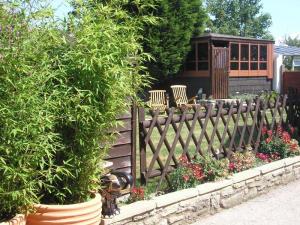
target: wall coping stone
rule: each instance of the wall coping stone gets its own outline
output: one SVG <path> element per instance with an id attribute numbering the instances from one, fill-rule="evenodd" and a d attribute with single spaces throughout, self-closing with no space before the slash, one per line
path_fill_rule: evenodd
<path id="1" fill-rule="evenodd" d="M 232 185 L 233 183 L 231 179 L 225 179 L 221 180 L 218 180 L 220 181 L 206 183 L 196 186 L 196 187 L 198 191 L 199 195 L 203 195 L 209 193 L 219 190 Z"/>
<path id="2" fill-rule="evenodd" d="M 156 207 L 156 202 L 152 200 L 145 200 L 141 201 L 138 201 L 131 204 L 122 206 L 121 209 L 123 212 L 127 212 L 125 213 L 121 213 L 117 215 L 112 218 L 102 219 L 106 221 L 106 223 L 102 223 L 102 225 L 109 224 L 113 223 L 114 222 L 125 220 L 133 217 L 139 215 L 149 212 L 155 209 Z"/>
<path id="3" fill-rule="evenodd" d="M 195 188 L 191 188 L 187 189 L 181 190 L 174 192 L 159 196 L 153 198 L 153 200 L 156 204 L 156 207 L 159 208 L 173 204 L 188 199 L 198 196 L 198 190 Z"/>
<path id="4" fill-rule="evenodd" d="M 231 178 L 234 184 L 235 183 L 239 183 L 239 182 L 247 180 L 251 178 L 254 178 L 260 175 L 261 173 L 260 167 L 256 167 L 258 168 L 253 168 L 248 170 L 233 174 Z"/>
<path id="5" fill-rule="evenodd" d="M 286 158 L 284 159 L 285 165 L 285 166 L 289 166 L 297 163 L 300 161 L 300 156 L 294 156 L 296 157 Z"/>
<path id="6" fill-rule="evenodd" d="M 259 169 L 263 175 L 264 174 L 265 174 L 273 171 L 277 169 L 285 167 L 285 159 L 280 159 L 282 160 L 275 161 L 261 166 L 254 169 Z"/>

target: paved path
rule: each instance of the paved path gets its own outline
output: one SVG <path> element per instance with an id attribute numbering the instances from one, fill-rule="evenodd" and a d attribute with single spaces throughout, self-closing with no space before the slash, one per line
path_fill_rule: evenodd
<path id="1" fill-rule="evenodd" d="M 221 211 L 221 212 L 209 217 L 204 218 L 193 224 L 194 225 L 300 225 L 300 181 L 296 181 L 285 186 L 280 186 L 266 194 L 249 201 L 230 209 Z"/>

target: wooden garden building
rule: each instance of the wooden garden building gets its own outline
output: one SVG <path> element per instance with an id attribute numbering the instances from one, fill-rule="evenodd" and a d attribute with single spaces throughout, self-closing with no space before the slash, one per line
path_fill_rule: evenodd
<path id="1" fill-rule="evenodd" d="M 182 72 L 178 79 L 171 82 L 178 83 L 187 85 L 188 95 L 195 95 L 200 87 L 207 96 L 211 95 L 215 98 L 228 98 L 228 96 L 237 93 L 258 93 L 264 90 L 272 90 L 273 68 L 273 49 L 274 41 L 270 40 L 264 40 L 235 36 L 208 33 L 198 37 L 193 38 L 191 41 L 192 49 L 188 56 Z"/>

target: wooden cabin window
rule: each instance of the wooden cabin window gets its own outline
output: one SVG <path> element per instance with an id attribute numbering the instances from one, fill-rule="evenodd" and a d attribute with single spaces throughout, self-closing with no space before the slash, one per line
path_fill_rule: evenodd
<path id="1" fill-rule="evenodd" d="M 230 69 L 232 72 L 231 74 L 234 76 L 256 76 L 256 75 L 260 76 L 268 73 L 263 71 L 268 70 L 268 44 L 251 43 L 247 43 L 243 42 L 244 43 L 230 43 Z"/>
<path id="2" fill-rule="evenodd" d="M 267 58 L 268 60 L 267 51 L 267 46 L 265 45 L 260 45 L 260 52 L 259 56 L 260 55 L 259 59 L 260 61 L 260 65 L 259 63 L 260 70 L 265 70 L 269 69 L 267 67 Z"/>
<path id="3" fill-rule="evenodd" d="M 241 70 L 249 70 L 249 45 L 247 44 L 241 44 L 241 48 L 240 67 Z"/>
<path id="4" fill-rule="evenodd" d="M 258 45 L 251 45 L 250 49 L 251 53 L 251 57 L 250 59 L 251 61 L 250 70 L 258 70 Z"/>
<path id="5" fill-rule="evenodd" d="M 197 56 L 198 66 L 198 70 L 201 71 L 205 71 L 209 69 L 208 66 L 209 65 L 208 60 L 209 59 L 208 54 L 208 43 L 198 43 L 197 46 L 197 51 L 198 55 Z"/>
<path id="6" fill-rule="evenodd" d="M 232 70 L 239 70 L 239 44 L 231 44 L 231 48 L 230 59 L 231 59 L 230 68 Z"/>

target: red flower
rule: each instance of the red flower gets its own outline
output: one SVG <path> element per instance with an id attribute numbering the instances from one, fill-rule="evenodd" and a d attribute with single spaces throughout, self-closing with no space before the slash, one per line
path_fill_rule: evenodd
<path id="1" fill-rule="evenodd" d="M 265 141 L 267 144 L 271 142 L 272 140 L 271 136 L 270 138 L 269 136 Z"/>
<path id="2" fill-rule="evenodd" d="M 294 127 L 290 127 L 291 134 L 294 134 L 295 130 L 295 128 Z"/>
<path id="3" fill-rule="evenodd" d="M 256 157 L 264 161 L 269 161 L 269 156 L 266 154 L 262 153 L 258 153 L 257 152 Z"/>
<path id="4" fill-rule="evenodd" d="M 272 130 L 268 130 L 267 133 L 269 137 L 272 137 L 273 133 L 273 131 Z"/>
<path id="5" fill-rule="evenodd" d="M 291 138 L 288 132 L 286 132 L 286 131 L 282 133 L 282 139 L 285 143 L 289 143 L 291 139 Z"/>
<path id="6" fill-rule="evenodd" d="M 230 162 L 229 165 L 229 170 L 232 171 L 236 168 L 235 164 L 232 162 Z"/>
<path id="7" fill-rule="evenodd" d="M 144 198 L 144 193 L 145 195 L 144 190 L 144 189 L 140 187 L 133 187 L 131 191 L 131 196 L 135 201 L 139 200 L 143 200 Z"/>
<path id="8" fill-rule="evenodd" d="M 189 163 L 188 159 L 186 155 L 181 155 L 181 157 L 179 159 L 180 163 L 185 166 L 187 166 Z"/>
<path id="9" fill-rule="evenodd" d="M 262 129 L 262 135 L 265 135 L 267 132 L 267 127 L 265 125 Z"/>
<path id="10" fill-rule="evenodd" d="M 185 182 L 186 182 L 191 178 L 187 175 L 183 175 L 182 177 Z"/>

